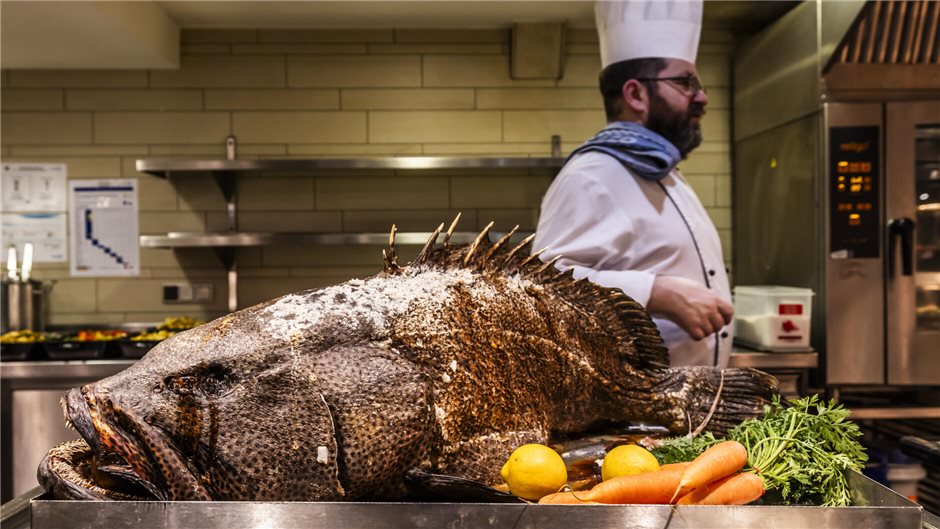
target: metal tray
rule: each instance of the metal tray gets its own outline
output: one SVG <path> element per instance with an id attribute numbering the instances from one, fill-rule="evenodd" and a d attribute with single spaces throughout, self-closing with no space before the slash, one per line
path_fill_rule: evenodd
<path id="1" fill-rule="evenodd" d="M 922 529 L 925 513 L 920 506 L 863 475 L 853 472 L 849 476 L 855 502 L 853 507 L 778 506 L 764 505 L 757 506 L 679 507 L 656 505 L 593 505 L 587 506 L 516 504 L 272 502 L 110 502 L 49 500 L 43 495 L 30 502 L 30 527 L 36 529 L 100 527 L 145 529 L 187 527 L 210 529 L 286 528 L 323 529 L 476 528 L 484 527 L 507 528 L 570 529 L 581 527 L 629 529 L 740 529 L 744 528 L 789 529 Z"/>

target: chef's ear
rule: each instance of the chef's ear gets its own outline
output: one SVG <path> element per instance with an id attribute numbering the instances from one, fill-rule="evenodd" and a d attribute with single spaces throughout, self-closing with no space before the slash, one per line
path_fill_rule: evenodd
<path id="1" fill-rule="evenodd" d="M 628 110 L 637 115 L 643 115 L 647 112 L 649 104 L 649 94 L 647 88 L 642 82 L 635 79 L 629 79 L 622 87 L 622 95 L 626 111 Z"/>

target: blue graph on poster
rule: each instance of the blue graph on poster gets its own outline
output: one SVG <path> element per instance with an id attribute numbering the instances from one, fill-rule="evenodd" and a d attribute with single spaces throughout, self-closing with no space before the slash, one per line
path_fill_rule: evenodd
<path id="1" fill-rule="evenodd" d="M 72 276 L 126 276 L 139 274 L 139 238 L 136 182 L 132 180 L 108 180 L 86 181 L 69 181 L 71 228 L 71 262 L 70 271 Z"/>

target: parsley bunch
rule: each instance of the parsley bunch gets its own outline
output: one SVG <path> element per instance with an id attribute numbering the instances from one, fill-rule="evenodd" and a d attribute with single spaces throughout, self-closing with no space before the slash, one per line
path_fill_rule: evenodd
<path id="1" fill-rule="evenodd" d="M 791 399 L 785 405 L 778 396 L 764 408 L 764 417 L 746 420 L 729 432 L 727 438 L 742 443 L 748 451 L 748 470 L 761 475 L 766 490 L 777 490 L 784 503 L 811 502 L 829 506 L 843 506 L 852 503 L 845 473 L 849 469 L 859 471 L 868 459 L 858 439 L 861 435 L 859 427 L 848 419 L 850 412 L 833 401 L 821 403 L 817 395 L 798 399 Z M 664 463 L 692 460 L 709 446 L 719 441 L 708 433 L 695 438 L 683 437 L 670 439 L 652 452 Z"/>

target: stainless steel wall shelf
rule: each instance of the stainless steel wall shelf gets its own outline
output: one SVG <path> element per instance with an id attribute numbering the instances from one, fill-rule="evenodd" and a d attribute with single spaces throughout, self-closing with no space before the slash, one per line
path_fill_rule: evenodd
<path id="1" fill-rule="evenodd" d="M 387 170 L 392 171 L 451 170 L 457 171 L 506 169 L 537 170 L 541 175 L 548 171 L 555 172 L 564 165 L 565 159 L 560 156 L 560 138 L 552 137 L 552 157 L 394 157 L 343 159 L 324 158 L 310 159 L 236 159 L 237 142 L 233 135 L 226 138 L 226 159 L 193 160 L 172 158 L 138 159 L 135 168 L 140 172 L 167 179 L 172 175 L 206 175 L 214 178 L 227 203 L 228 231 L 220 233 L 169 233 L 165 235 L 140 235 L 140 246 L 146 248 L 182 249 L 189 248 L 211 248 L 215 250 L 228 271 L 228 310 L 234 311 L 238 309 L 237 292 L 237 267 L 235 249 L 241 247 L 306 244 L 317 245 L 365 244 L 388 244 L 388 233 L 243 233 L 238 231 L 237 212 L 237 177 L 244 174 L 295 173 L 299 176 L 312 176 L 328 171 L 332 173 L 345 172 L 352 176 L 357 171 Z M 398 232 L 395 241 L 403 245 L 425 243 L 431 234 L 422 232 Z M 458 232 L 451 237 L 455 244 L 471 242 L 478 233 Z M 515 236 L 520 238 L 528 235 L 520 233 Z"/>
<path id="2" fill-rule="evenodd" d="M 504 157 L 492 158 L 429 157 L 385 157 L 381 158 L 340 159 L 268 159 L 246 160 L 191 160 L 167 158 L 147 159 L 136 160 L 137 171 L 164 178 L 174 173 L 208 173 L 273 172 L 311 172 L 325 170 L 421 170 L 446 169 L 498 169 L 505 168 L 528 169 L 559 169 L 566 159 L 553 157 L 511 158 Z"/>
<path id="3" fill-rule="evenodd" d="M 389 233 L 212 233 L 189 233 L 171 232 L 164 236 L 144 235 L 140 237 L 140 246 L 148 248 L 196 248 L 243 247 L 304 244 L 319 245 L 384 245 L 388 243 Z M 431 232 L 397 232 L 395 237 L 396 245 L 424 245 L 432 234 Z M 455 244 L 471 243 L 477 236 L 479 232 L 454 232 L 450 240 Z M 527 237 L 531 233 L 517 232 L 512 239 Z M 501 237 L 501 233 L 491 232 L 493 237 Z"/>

